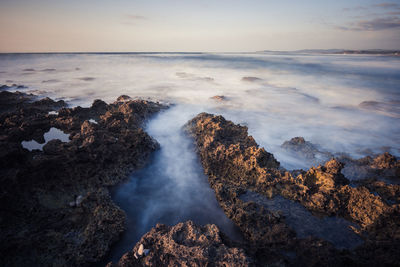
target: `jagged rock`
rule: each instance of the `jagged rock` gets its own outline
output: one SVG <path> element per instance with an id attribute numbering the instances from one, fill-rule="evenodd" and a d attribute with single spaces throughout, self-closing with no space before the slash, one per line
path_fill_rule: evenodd
<path id="1" fill-rule="evenodd" d="M 348 184 L 349 182 L 341 173 L 341 169 L 343 168 L 343 164 L 336 160 L 337 159 L 333 159 L 329 161 L 323 166 L 313 167 L 308 170 L 305 174 L 301 174 L 296 178 L 299 180 L 312 191 L 316 192 L 317 191 L 322 191 L 327 192 L 344 185 Z"/>
<path id="2" fill-rule="evenodd" d="M 400 204 L 400 185 L 396 184 L 388 184 L 383 181 L 381 181 L 374 179 L 365 179 L 367 180 L 362 180 L 357 183 L 367 188 L 371 192 L 376 192 L 387 204 L 391 205 L 396 204 Z"/>
<path id="3" fill-rule="evenodd" d="M 209 224 L 202 227 L 195 225 L 191 220 L 171 227 L 166 225 L 158 224 L 142 237 L 131 252 L 124 254 L 115 266 L 121 267 L 130 266 L 247 266 L 251 265 L 252 261 L 245 253 L 243 249 L 232 246 L 228 238 L 222 234 L 216 225 Z M 150 248 L 149 253 L 146 255 L 144 247 Z M 135 257 L 135 255 L 142 255 L 142 257 Z"/>
<path id="4" fill-rule="evenodd" d="M 400 256 L 395 251 L 400 241 L 399 224 L 391 219 L 399 217 L 398 205 L 389 206 L 384 200 L 363 186 L 355 187 L 348 186 L 349 181 L 341 172 L 343 168 L 342 160 L 333 159 L 320 166 L 314 167 L 307 171 L 300 170 L 292 173 L 278 169 L 279 164 L 272 155 L 257 145 L 253 138 L 247 135 L 247 128 L 232 123 L 219 116 L 202 113 L 187 123 L 186 127 L 189 134 L 193 136 L 205 172 L 220 204 L 227 216 L 232 219 L 242 232 L 246 240 L 254 249 L 255 253 L 251 255 L 257 264 L 295 263 L 301 265 L 370 265 L 389 264 L 400 260 Z M 309 210 L 325 216 L 341 216 L 359 225 L 359 229 L 353 228 L 356 232 L 361 233 L 366 241 L 354 251 L 341 252 L 328 243 L 312 238 L 307 241 L 297 238 L 294 232 L 286 225 L 284 217 L 279 216 L 254 202 L 243 202 L 239 196 L 249 191 L 256 192 L 270 198 L 278 194 L 286 198 L 297 201 Z M 397 167 L 396 161 L 388 154 L 366 162 L 382 173 Z M 299 254 L 294 262 L 284 254 L 277 252 L 277 250 L 296 250 Z M 318 248 L 307 252 L 305 258 L 303 244 L 310 244 L 310 240 Z M 390 195 L 395 192 L 390 187 L 381 184 L 380 191 Z M 374 250 L 384 253 L 383 257 L 370 258 Z M 297 138 L 296 143 L 307 143 L 303 138 Z M 326 254 L 328 258 L 319 257 Z"/>
<path id="5" fill-rule="evenodd" d="M 158 143 L 144 132 L 141 126 L 144 120 L 165 107 L 156 103 L 138 100 L 109 104 L 97 99 L 90 108 L 66 108 L 63 101 L 56 102 L 48 98 L 35 102 L 35 96 L 3 91 L 0 95 L 0 178 L 2 186 L 0 190 L 0 266 L 84 266 L 98 261 L 105 256 L 112 243 L 116 241 L 124 229 L 125 213 L 111 202 L 107 187 L 116 184 L 126 178 L 129 172 L 144 165 L 151 153 L 159 147 Z M 29 151 L 21 147 L 22 140 L 37 140 L 44 143 L 43 136 L 51 127 L 55 127 L 70 135 L 70 141 L 64 144 L 58 140 L 51 140 L 43 147 L 43 151 Z M 58 116 L 49 115 L 48 111 L 60 108 Z M 98 119 L 98 124 L 89 123 L 88 119 Z M 72 202 L 71 196 L 77 196 Z"/>
<path id="6" fill-rule="evenodd" d="M 126 95 L 122 95 L 118 97 L 117 100 L 119 102 L 124 102 L 132 99 L 130 98 L 132 97 L 130 97 Z"/>

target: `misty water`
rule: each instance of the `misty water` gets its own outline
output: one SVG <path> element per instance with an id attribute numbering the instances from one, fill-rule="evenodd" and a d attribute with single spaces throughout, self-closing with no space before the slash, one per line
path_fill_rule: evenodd
<path id="1" fill-rule="evenodd" d="M 309 168 L 311 163 L 281 149 L 281 143 L 300 135 L 323 150 L 335 153 L 345 153 L 356 158 L 386 151 L 400 157 L 400 57 L 364 55 L 312 55 L 267 53 L 127 53 L 123 54 L 0 54 L 0 83 L 10 85 L 14 83 L 28 86 L 20 91 L 66 100 L 70 106 L 89 106 L 96 98 L 111 103 L 121 94 L 175 104 L 170 109 L 150 120 L 145 129 L 160 143 L 161 149 L 154 153 L 149 165 L 131 175 L 128 181 L 113 190 L 113 200 L 126 211 L 128 230 L 113 250 L 111 258 L 116 259 L 122 251 L 132 248 L 136 240 L 158 222 L 171 224 L 188 219 L 201 223 L 218 223 L 224 231 L 233 235 L 235 231 L 220 209 L 204 175 L 190 138 L 186 137 L 181 128 L 191 118 L 203 111 L 222 115 L 227 119 L 246 126 L 256 141 L 279 160 L 286 169 Z M 216 95 L 224 96 L 221 101 L 211 98 Z"/>
<path id="2" fill-rule="evenodd" d="M 107 261 L 111 260 L 115 262 L 126 252 L 131 250 L 134 244 L 147 232 L 158 223 L 172 225 L 189 220 L 202 225 L 209 223 L 217 224 L 224 233 L 236 241 L 241 239 L 239 232 L 231 221 L 225 216 L 216 199 L 213 191 L 208 184 L 207 178 L 203 173 L 199 159 L 194 151 L 195 147 L 191 138 L 185 134 L 182 127 L 190 118 L 183 111 L 181 107 L 174 107 L 153 118 L 146 127 L 146 131 L 160 143 L 160 150 L 155 152 L 148 166 L 132 174 L 128 182 L 120 185 L 113 190 L 112 196 L 116 204 L 122 208 L 127 214 L 127 229 L 122 238 L 114 247 Z"/>
<path id="3" fill-rule="evenodd" d="M 218 113 L 235 122 L 245 124 L 258 143 L 276 156 L 284 166 L 290 169 L 297 168 L 308 168 L 312 164 L 283 151 L 279 145 L 295 136 L 300 136 L 328 151 L 346 153 L 354 157 L 361 157 L 371 153 L 380 153 L 387 150 L 396 156 L 400 156 L 400 57 L 364 55 L 316 55 L 267 53 L 192 53 L 127 53 L 123 54 L 0 54 L 0 83 L 10 85 L 14 83 L 28 86 L 23 91 L 68 101 L 70 105 L 89 106 L 94 100 L 99 98 L 111 103 L 121 94 L 192 106 L 203 106 L 205 111 Z M 209 98 L 216 95 L 225 95 L 225 101 L 218 101 Z M 189 107 L 186 114 L 193 114 Z"/>

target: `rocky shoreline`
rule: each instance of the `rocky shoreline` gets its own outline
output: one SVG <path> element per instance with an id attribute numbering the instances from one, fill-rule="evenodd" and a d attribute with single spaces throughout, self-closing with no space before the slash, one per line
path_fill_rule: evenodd
<path id="1" fill-rule="evenodd" d="M 119 97 L 116 102 L 109 104 L 97 99 L 90 108 L 66 108 L 66 103 L 62 101 L 55 102 L 48 98 L 35 101 L 35 96 L 21 93 L 11 93 L 3 90 L 0 94 L 0 132 L 1 192 L 0 197 L 1 209 L 1 253 L 0 266 L 81 266 L 97 262 L 105 256 L 111 244 L 118 240 L 124 229 L 125 213 L 112 202 L 107 187 L 116 184 L 126 178 L 131 171 L 144 165 L 151 153 L 158 148 L 158 143 L 143 131 L 141 124 L 148 118 L 166 107 L 160 104 L 141 100 L 132 100 L 126 96 Z M 43 147 L 43 151 L 37 150 L 28 151 L 22 147 L 21 142 L 33 139 L 40 143 L 44 142 L 43 136 L 52 126 L 69 134 L 70 141 L 65 143 L 56 139 L 50 141 Z M 49 113 L 56 110 L 59 114 Z"/>
<path id="2" fill-rule="evenodd" d="M 397 252 L 400 241 L 400 161 L 388 153 L 356 160 L 343 156 L 330 159 L 332 154 L 322 151 L 299 136 L 282 145 L 311 160 L 321 153 L 326 160 L 325 164 L 306 170 L 286 171 L 271 153 L 259 147 L 253 137 L 249 136 L 245 126 L 236 125 L 220 116 L 202 113 L 185 124 L 185 130 L 193 139 L 205 173 L 220 205 L 225 213 L 239 228 L 243 236 L 243 241 L 232 241 L 214 225 L 199 226 L 190 221 L 171 226 L 159 224 L 143 236 L 140 241 L 118 261 L 106 266 L 312 266 L 323 265 L 356 266 L 399 265 L 400 257 Z M 130 172 L 143 166 L 152 152 L 160 147 L 142 128 L 144 121 L 167 107 L 158 103 L 121 96 L 112 105 L 96 99 L 90 108 L 68 108 L 64 101 L 56 102 L 48 98 L 37 100 L 35 96 L 17 92 L 0 91 L 0 175 L 2 183 L 0 194 L 1 266 L 86 266 L 100 262 L 124 230 L 125 213 L 111 201 L 108 188 L 124 180 Z M 26 150 L 20 143 L 24 141 L 34 140 L 44 144 L 44 133 L 55 127 L 69 135 L 69 142 L 51 140 L 44 145 L 42 150 Z M 326 231 L 326 225 L 333 225 L 333 230 L 345 227 L 342 239 L 307 234 L 303 236 L 296 226 L 309 223 L 307 232 L 322 226 L 320 232 Z M 338 247 L 347 237 L 352 239 L 349 246 Z M 281 212 L 284 207 L 290 212 Z"/>
<path id="3" fill-rule="evenodd" d="M 239 226 L 245 237 L 247 247 L 252 247 L 250 256 L 255 260 L 256 265 L 275 264 L 312 266 L 317 265 L 357 265 L 370 266 L 399 264 L 400 260 L 398 249 L 400 238 L 400 208 L 398 194 L 399 186 L 387 184 L 375 178 L 382 176 L 389 176 L 393 179 L 399 179 L 400 162 L 388 153 L 372 158 L 355 161 L 375 175 L 369 179 L 358 181 L 358 186 L 351 186 L 349 180 L 340 172 L 345 164 L 338 159 L 331 159 L 322 166 L 313 167 L 306 171 L 301 170 L 289 172 L 283 169 L 273 155 L 260 148 L 252 137 L 247 135 L 247 127 L 234 124 L 220 116 L 202 113 L 189 122 L 186 127 L 188 132 L 194 137 L 204 170 L 220 204 L 229 218 Z M 340 216 L 356 224 L 353 230 L 364 240 L 363 244 L 352 250 L 337 250 L 331 243 L 315 238 L 299 239 L 285 221 L 285 216 L 275 213 L 254 201 L 240 199 L 247 192 L 255 192 L 270 199 L 279 195 L 287 199 L 298 202 L 317 216 Z M 289 251 L 295 252 L 295 256 L 287 257 Z"/>

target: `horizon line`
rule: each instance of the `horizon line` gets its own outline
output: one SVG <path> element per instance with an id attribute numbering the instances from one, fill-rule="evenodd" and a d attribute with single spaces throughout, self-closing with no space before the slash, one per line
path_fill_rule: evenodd
<path id="1" fill-rule="evenodd" d="M 371 51 L 394 52 L 400 52 L 400 48 L 398 49 L 383 49 L 379 48 L 359 49 L 348 49 L 342 48 L 338 49 L 336 48 L 326 49 L 311 48 L 307 49 L 285 50 L 271 50 L 265 49 L 267 50 L 249 51 L 229 51 L 231 52 L 223 51 L 34 51 L 26 52 L 28 51 L 10 52 L 0 52 L 0 54 L 164 54 L 171 54 L 175 53 L 186 54 L 196 54 L 219 53 L 250 53 L 273 52 L 295 52 L 316 51 L 314 52 L 322 51 L 320 52 L 327 51 Z"/>

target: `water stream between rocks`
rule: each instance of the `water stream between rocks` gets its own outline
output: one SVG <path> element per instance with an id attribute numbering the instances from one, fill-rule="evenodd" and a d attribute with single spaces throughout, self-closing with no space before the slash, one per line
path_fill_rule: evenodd
<path id="1" fill-rule="evenodd" d="M 160 149 L 154 153 L 148 165 L 141 169 L 132 173 L 127 182 L 119 185 L 111 190 L 112 197 L 115 203 L 125 211 L 127 216 L 126 230 L 120 240 L 113 246 L 104 264 L 110 261 L 117 262 L 123 254 L 131 250 L 144 234 L 158 223 L 172 225 L 189 220 L 201 225 L 211 223 L 218 225 L 223 232 L 233 239 L 240 240 L 241 236 L 239 231 L 232 221 L 228 219 L 219 205 L 204 173 L 192 140 L 183 130 L 184 124 L 195 115 L 187 111 L 184 106 L 178 105 L 158 114 L 155 118 L 150 120 L 145 128 L 148 133 L 160 143 Z M 349 228 L 355 225 L 339 217 L 325 217 L 319 218 L 315 216 L 300 204 L 283 198 L 279 196 L 269 199 L 254 192 L 248 192 L 240 197 L 244 201 L 253 201 L 274 212 L 279 211 L 285 216 L 285 220 L 296 233 L 299 238 L 310 236 L 318 237 L 331 242 L 338 248 L 344 248 L 351 249 L 362 243 L 362 239 Z"/>
<path id="2" fill-rule="evenodd" d="M 118 186 L 112 190 L 112 197 L 115 203 L 125 211 L 127 216 L 126 229 L 121 239 L 113 247 L 107 260 L 117 262 L 122 255 L 132 249 L 142 236 L 158 223 L 172 225 L 189 220 L 201 225 L 212 223 L 218 225 L 223 232 L 233 239 L 240 239 L 239 231 L 232 222 L 226 216 L 219 205 L 203 171 L 192 140 L 184 132 L 182 127 L 193 115 L 185 113 L 180 107 L 175 107 L 161 113 L 149 122 L 146 128 L 147 132 L 160 143 L 160 150 L 156 151 L 147 166 L 133 173 L 127 182 Z"/>

